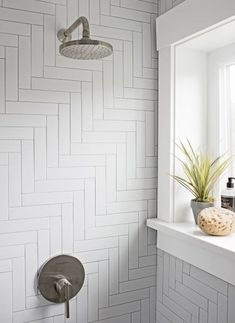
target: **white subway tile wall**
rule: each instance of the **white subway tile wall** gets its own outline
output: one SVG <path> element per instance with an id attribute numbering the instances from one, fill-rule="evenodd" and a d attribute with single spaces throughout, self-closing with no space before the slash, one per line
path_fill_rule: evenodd
<path id="1" fill-rule="evenodd" d="M 156 140 L 154 133 L 154 120 L 157 92 L 157 56 L 155 48 L 154 18 L 157 14 L 157 0 L 0 0 L 0 198 L 1 202 L 0 223 L 0 323 L 20 323 L 27 322 L 64 323 L 64 305 L 53 305 L 42 298 L 37 291 L 36 277 L 38 268 L 50 257 L 62 253 L 74 255 L 82 261 L 85 267 L 86 277 L 84 286 L 77 297 L 71 302 L 71 317 L 67 322 L 80 323 L 96 322 L 109 323 L 156 323 L 155 308 L 156 262 L 155 233 L 147 230 L 145 224 L 146 218 L 156 216 L 156 189 L 157 185 Z M 58 50 L 59 43 L 55 36 L 58 30 L 67 26 L 83 14 L 90 20 L 92 37 L 109 41 L 114 47 L 114 55 L 100 61 L 77 61 L 60 56 Z"/>

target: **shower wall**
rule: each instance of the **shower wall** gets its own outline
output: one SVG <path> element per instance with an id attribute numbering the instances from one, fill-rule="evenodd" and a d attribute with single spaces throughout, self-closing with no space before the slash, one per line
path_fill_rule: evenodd
<path id="1" fill-rule="evenodd" d="M 91 322 L 114 323 L 155 323 L 155 289 L 156 263 L 155 232 L 147 231 L 145 223 L 147 217 L 156 216 L 156 139 L 154 135 L 154 123 L 156 98 L 157 58 L 155 48 L 154 19 L 157 13 L 157 6 L 154 0 L 0 0 L 0 231 L 0 323 L 21 322 L 59 323 L 64 322 L 64 305 L 51 305 L 38 294 L 36 280 L 37 270 L 49 257 L 63 253 L 76 256 L 84 263 L 86 274 L 85 283 L 77 298 L 71 300 L 71 317 L 67 322 L 84 323 Z M 56 32 L 70 24 L 82 14 L 90 19 L 92 36 L 113 43 L 114 55 L 101 61 L 77 61 L 61 57 L 58 52 L 59 43 L 56 39 Z"/>

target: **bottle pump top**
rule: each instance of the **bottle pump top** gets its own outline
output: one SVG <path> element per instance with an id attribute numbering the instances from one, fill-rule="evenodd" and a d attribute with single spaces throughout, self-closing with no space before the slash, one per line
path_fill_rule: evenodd
<path id="1" fill-rule="evenodd" d="M 229 177 L 228 180 L 227 185 L 226 183 L 227 188 L 234 188 L 234 185 L 233 180 L 235 180 L 235 178 L 233 177 Z"/>

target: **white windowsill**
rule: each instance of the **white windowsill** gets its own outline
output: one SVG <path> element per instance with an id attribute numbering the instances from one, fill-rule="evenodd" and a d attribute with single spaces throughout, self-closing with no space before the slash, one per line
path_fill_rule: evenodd
<path id="1" fill-rule="evenodd" d="M 155 218 L 156 219 L 147 219 L 147 225 L 148 227 L 158 231 L 157 240 L 157 247 L 183 260 L 232 284 L 235 285 L 235 276 L 234 272 L 235 260 L 235 233 L 228 236 L 220 237 L 209 236 L 205 234 L 192 222 L 168 223 Z"/>

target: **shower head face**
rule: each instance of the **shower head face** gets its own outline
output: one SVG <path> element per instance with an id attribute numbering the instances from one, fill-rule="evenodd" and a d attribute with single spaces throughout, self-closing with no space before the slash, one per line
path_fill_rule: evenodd
<path id="1" fill-rule="evenodd" d="M 76 40 L 64 42 L 65 43 L 61 44 L 59 50 L 61 55 L 62 55 L 69 58 L 76 59 L 84 60 L 99 59 L 106 57 L 112 54 L 113 50 L 112 46 L 108 43 L 103 41 L 93 40 L 89 38 L 85 39 L 83 38 L 80 40 Z"/>

